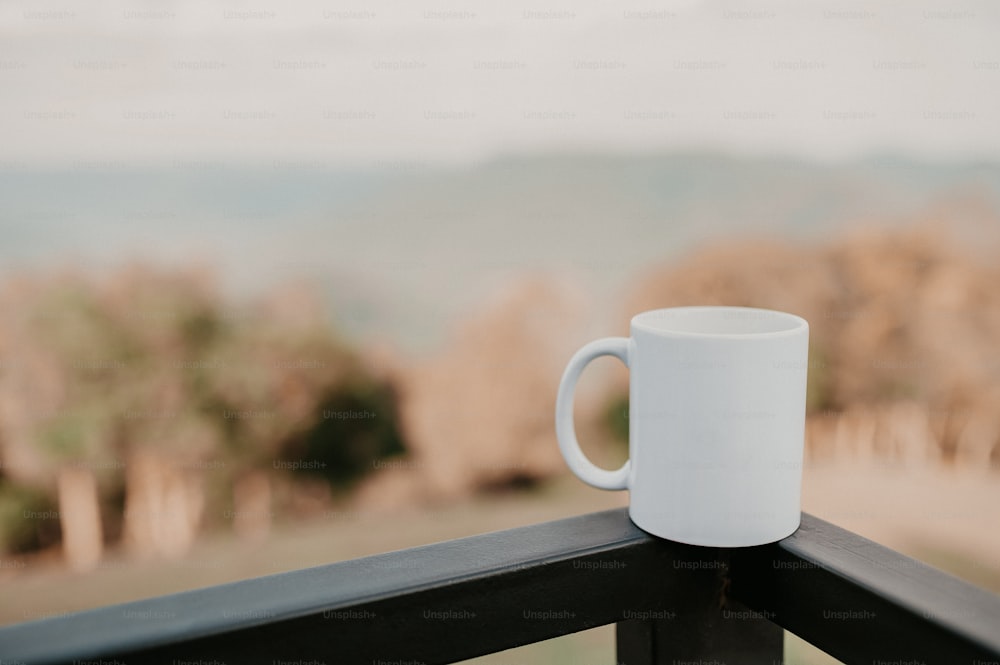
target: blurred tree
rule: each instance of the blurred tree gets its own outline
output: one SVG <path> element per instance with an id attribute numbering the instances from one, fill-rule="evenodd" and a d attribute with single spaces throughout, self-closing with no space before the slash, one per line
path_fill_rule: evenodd
<path id="1" fill-rule="evenodd" d="M 404 454 L 405 448 L 396 421 L 396 396 L 388 387 L 369 382 L 351 382 L 342 390 L 332 391 L 324 397 L 313 420 L 315 424 L 298 435 L 290 438 L 283 451 L 287 466 L 292 467 L 301 462 L 297 471 L 321 477 L 336 487 L 346 487 L 372 469 L 372 461 Z"/>
<path id="2" fill-rule="evenodd" d="M 117 533 L 138 553 L 175 555 L 187 549 L 202 523 L 232 520 L 241 531 L 261 533 L 271 515 L 271 478 L 289 475 L 277 463 L 308 440 L 309 454 L 329 459 L 331 478 L 347 478 L 372 467 L 363 457 L 396 452 L 400 446 L 391 394 L 356 355 L 331 332 L 320 300 L 299 286 L 237 309 L 224 304 L 205 271 L 168 272 L 133 265 L 102 281 L 71 273 L 49 278 L 24 278 L 8 281 L 0 296 L 0 467 L 8 479 L 4 495 L 10 505 L 21 505 L 37 492 L 57 497 L 66 557 L 80 568 L 96 564 L 104 534 Z M 332 404 L 349 404 L 382 414 L 374 429 L 365 425 L 327 429 L 321 412 Z M 9 526 L 7 541 L 22 546 L 44 539 L 26 536 L 30 529 Z M 101 516 L 112 516 L 115 523 L 102 527 Z"/>
<path id="3" fill-rule="evenodd" d="M 859 231 L 823 245 L 801 246 L 779 241 L 746 240 L 712 245 L 676 264 L 653 271 L 642 279 L 629 298 L 628 314 L 661 307 L 695 304 L 727 304 L 771 308 L 797 313 L 810 321 L 808 409 L 814 421 L 807 430 L 810 447 L 824 450 L 874 448 L 891 441 L 882 452 L 896 456 L 959 458 L 978 467 L 991 466 L 1000 456 L 1000 368 L 995 347 L 1000 335 L 1000 274 L 996 265 L 975 259 L 983 247 L 965 248 L 938 226 L 923 224 L 886 230 Z"/>
<path id="4" fill-rule="evenodd" d="M 98 484 L 114 483 L 114 475 L 103 471 L 117 467 L 112 454 L 115 438 L 113 413 L 104 404 L 112 400 L 118 380 L 113 374 L 124 367 L 131 350 L 102 311 L 96 299 L 73 275 L 64 275 L 45 288 L 26 282 L 15 283 L 8 291 L 5 308 L 8 313 L 4 328 L 5 355 L 10 359 L 0 380 L 4 421 L 5 458 L 9 459 L 9 474 L 16 482 L 55 493 L 67 562 L 77 568 L 91 567 L 99 560 L 102 544 Z"/>
<path id="5" fill-rule="evenodd" d="M 563 362 L 581 340 L 585 296 L 570 284 L 538 275 L 511 281 L 457 328 L 447 346 L 439 353 L 400 372 L 400 415 L 412 457 L 387 464 L 360 489 L 358 501 L 368 508 L 392 510 L 423 500 L 451 500 L 480 489 L 508 486 L 528 487 L 564 468 L 554 437 L 554 401 Z"/>

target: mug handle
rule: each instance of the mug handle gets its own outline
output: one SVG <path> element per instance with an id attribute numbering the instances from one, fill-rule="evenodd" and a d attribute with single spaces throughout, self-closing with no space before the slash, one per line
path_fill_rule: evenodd
<path id="1" fill-rule="evenodd" d="M 584 482 L 596 488 L 608 490 L 618 490 L 627 489 L 628 478 L 630 470 L 630 461 L 626 461 L 619 469 L 613 471 L 600 468 L 593 464 L 583 453 L 576 436 L 573 414 L 573 400 L 577 382 L 585 366 L 597 357 L 608 355 L 617 357 L 628 367 L 629 338 L 619 337 L 608 337 L 591 342 L 579 349 L 570 360 L 563 374 L 558 391 L 555 414 L 557 439 L 562 454 L 572 472 Z"/>

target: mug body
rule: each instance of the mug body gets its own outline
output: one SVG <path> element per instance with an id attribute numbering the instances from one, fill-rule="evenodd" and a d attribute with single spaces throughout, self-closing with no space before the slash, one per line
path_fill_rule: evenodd
<path id="1" fill-rule="evenodd" d="M 749 307 L 673 307 L 641 313 L 632 319 L 628 353 L 630 372 L 630 467 L 628 481 L 631 520 L 643 530 L 663 538 L 696 545 L 724 547 L 749 546 L 773 542 L 791 534 L 799 526 L 808 352 L 808 324 L 802 317 L 780 312 Z"/>

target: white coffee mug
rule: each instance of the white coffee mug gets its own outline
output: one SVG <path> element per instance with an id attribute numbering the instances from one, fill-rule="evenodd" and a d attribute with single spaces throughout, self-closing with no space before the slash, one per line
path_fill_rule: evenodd
<path id="1" fill-rule="evenodd" d="M 630 490 L 629 516 L 637 526 L 653 535 L 688 544 L 721 547 L 750 546 L 773 542 L 792 534 L 799 526 L 808 354 L 808 322 L 799 316 L 772 310 L 738 307 L 699 306 L 662 309 L 637 314 L 631 321 L 631 338 L 611 337 L 588 343 L 572 357 L 561 380 L 556 405 L 556 428 L 560 449 L 570 469 L 585 482 L 599 489 Z M 580 373 L 592 359 L 605 355 L 617 356 L 629 369 L 629 460 L 616 471 L 601 469 L 589 461 L 580 449 L 573 422 L 573 396 Z"/>

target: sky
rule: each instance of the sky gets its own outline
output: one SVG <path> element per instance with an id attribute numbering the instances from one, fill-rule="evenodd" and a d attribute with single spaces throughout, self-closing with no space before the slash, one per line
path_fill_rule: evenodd
<path id="1" fill-rule="evenodd" d="M 928 160 L 996 160 L 1000 151 L 1000 6 L 986 2 L 772 2 L 751 4 L 718 1 L 646 2 L 483 2 L 478 0 L 247 2 L 25 2 L 0 4 L 0 165 L 172 163 L 196 160 L 382 166 L 483 161 L 504 154 L 574 149 L 621 152 L 708 149 L 750 154 L 780 154 L 820 160 L 843 160 L 874 154 L 902 154 Z"/>

